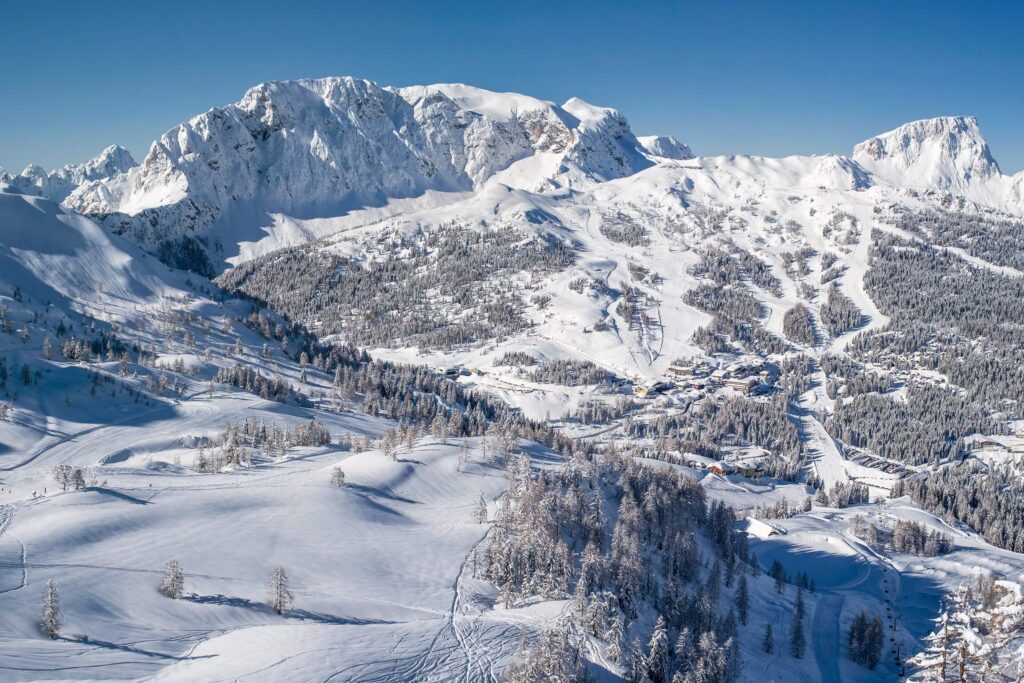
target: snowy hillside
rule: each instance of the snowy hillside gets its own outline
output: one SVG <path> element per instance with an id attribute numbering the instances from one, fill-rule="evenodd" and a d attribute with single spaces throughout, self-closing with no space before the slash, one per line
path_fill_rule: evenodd
<path id="1" fill-rule="evenodd" d="M 563 105 L 456 84 L 391 88 L 351 77 L 260 83 L 235 104 L 212 109 L 163 134 L 139 166 L 117 146 L 84 165 L 0 176 L 0 597 L 0 680 L 494 681 L 617 680 L 669 682 L 930 680 L 961 661 L 970 681 L 1021 671 L 1020 589 L 1024 564 L 1024 175 L 1005 176 L 971 116 L 913 122 L 854 146 L 851 156 L 699 157 L 672 136 L 636 136 L 620 112 L 572 98 Z"/>

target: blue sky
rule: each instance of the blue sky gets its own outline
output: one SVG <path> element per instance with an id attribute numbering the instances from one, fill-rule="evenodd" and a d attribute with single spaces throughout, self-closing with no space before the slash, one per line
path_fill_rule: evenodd
<path id="1" fill-rule="evenodd" d="M 573 96 L 623 111 L 638 134 L 673 134 L 702 154 L 744 153 L 770 155 L 848 151 L 857 141 L 914 119 L 953 114 L 974 114 L 1005 173 L 1024 169 L 1024 50 L 1019 32 L 1024 24 L 1024 2 L 779 2 L 571 3 L 392 2 L 360 3 L 249 0 L 245 2 L 7 2 L 0 12 L 0 165 L 15 171 L 32 161 L 51 167 L 88 158 L 110 143 L 125 144 L 141 161 L 151 140 L 183 119 L 212 107 L 236 101 L 248 87 L 260 81 L 330 75 L 355 75 L 394 85 L 460 81 L 495 90 L 518 91 L 559 102 Z"/>

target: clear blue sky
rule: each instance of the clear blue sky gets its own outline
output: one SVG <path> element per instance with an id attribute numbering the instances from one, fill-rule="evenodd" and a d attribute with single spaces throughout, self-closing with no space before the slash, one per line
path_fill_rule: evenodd
<path id="1" fill-rule="evenodd" d="M 1024 40 L 1024 2 L 865 1 L 837 2 L 692 2 L 628 4 L 601 0 L 577 3 L 501 2 L 314 2 L 290 1 L 62 2 L 42 2 L 8 2 L 0 10 L 0 165 L 16 171 L 31 161 L 50 167 L 91 157 L 109 143 L 125 144 L 141 161 L 152 139 L 190 115 L 237 100 L 246 88 L 260 81 L 331 75 L 354 75 L 393 85 L 459 81 L 495 90 L 518 91 L 559 102 L 573 96 L 623 111 L 638 134 L 673 134 L 702 154 L 741 153 L 771 155 L 848 151 L 856 142 L 910 120 L 949 114 L 976 114 L 996 158 L 1007 173 L 1024 169 Z"/>

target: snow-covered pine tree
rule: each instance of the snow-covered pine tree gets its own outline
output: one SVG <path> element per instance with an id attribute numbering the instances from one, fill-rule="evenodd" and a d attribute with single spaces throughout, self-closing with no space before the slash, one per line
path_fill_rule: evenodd
<path id="1" fill-rule="evenodd" d="M 330 482 L 332 486 L 339 487 L 344 486 L 346 482 L 345 477 L 344 471 L 339 467 L 334 467 L 332 470 L 331 478 Z"/>
<path id="2" fill-rule="evenodd" d="M 268 604 L 276 613 L 280 615 L 290 608 L 293 602 L 293 596 L 288 587 L 288 578 L 285 570 L 283 566 L 278 566 L 273 571 L 267 585 L 268 593 Z"/>
<path id="3" fill-rule="evenodd" d="M 442 413 L 438 412 L 435 416 L 430 426 L 431 434 L 434 438 L 440 440 L 443 445 L 446 441 L 448 434 L 448 423 Z"/>
<path id="4" fill-rule="evenodd" d="M 171 599 L 179 599 L 183 596 L 184 582 L 184 576 L 180 565 L 178 561 L 172 559 L 167 562 L 164 575 L 159 589 L 162 594 Z"/>
<path id="5" fill-rule="evenodd" d="M 804 615 L 805 610 L 804 606 L 802 590 L 797 592 L 797 597 L 795 605 L 793 622 L 790 634 L 790 655 L 799 659 L 803 657 L 806 647 L 806 638 L 803 625 Z"/>
<path id="6" fill-rule="evenodd" d="M 668 683 L 668 638 L 667 625 L 663 616 L 659 616 L 649 639 L 647 653 L 645 659 L 647 675 L 653 683 Z"/>
<path id="7" fill-rule="evenodd" d="M 774 639 L 773 630 L 770 623 L 765 625 L 764 635 L 762 641 L 762 650 L 766 653 L 772 653 L 774 650 Z"/>
<path id="8" fill-rule="evenodd" d="M 474 506 L 474 519 L 479 524 L 483 524 L 487 522 L 488 514 L 487 504 L 483 493 L 480 494 Z"/>
<path id="9" fill-rule="evenodd" d="M 43 592 L 40 627 L 44 634 L 53 639 L 57 638 L 59 634 L 61 622 L 59 596 L 57 584 L 53 579 L 48 579 L 45 585 Z"/>
<path id="10" fill-rule="evenodd" d="M 70 465 L 62 463 L 53 467 L 53 475 L 58 484 L 62 486 L 62 491 L 67 491 L 68 486 L 73 483 L 73 469 Z"/>
<path id="11" fill-rule="evenodd" d="M 736 608 L 738 619 L 742 625 L 747 625 L 749 617 L 749 590 L 747 578 L 745 573 L 741 573 L 738 580 L 738 585 L 736 595 Z"/>

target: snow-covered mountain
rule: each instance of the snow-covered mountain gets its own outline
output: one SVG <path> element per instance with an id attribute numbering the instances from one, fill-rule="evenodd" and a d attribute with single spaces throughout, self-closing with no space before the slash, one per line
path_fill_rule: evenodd
<path id="1" fill-rule="evenodd" d="M 876 175 L 886 179 L 894 184 L 920 188 L 962 191 L 973 184 L 986 181 L 1002 174 L 994 159 L 974 117 L 940 117 L 909 123 L 860 143 L 853 148 L 853 159 Z"/>
<path id="2" fill-rule="evenodd" d="M 68 198 L 67 205 L 78 212 L 108 216 L 105 222 L 150 247 L 184 235 L 230 239 L 236 243 L 259 234 L 261 218 L 269 212 L 301 218 L 337 216 L 351 209 L 379 205 L 391 199 L 418 197 L 429 191 L 452 192 L 471 191 L 515 162 L 531 157 L 547 156 L 559 176 L 606 180 L 631 174 L 652 164 L 621 114 L 573 99 L 561 107 L 522 95 L 493 93 L 459 84 L 387 89 L 369 81 L 350 78 L 263 83 L 251 89 L 238 103 L 206 112 L 171 130 L 154 143 L 142 164 L 121 176 L 84 184 Z M 229 257 L 234 246 L 225 245 Z"/>
<path id="3" fill-rule="evenodd" d="M 192 256 L 175 264 L 211 272 L 276 247 L 293 245 L 352 224 L 351 212 L 363 210 L 378 218 L 417 207 L 444 205 L 460 194 L 479 192 L 490 181 L 537 192 L 556 192 L 565 187 L 586 187 L 633 175 L 657 165 L 694 159 L 691 149 L 669 136 L 636 137 L 621 113 L 573 98 L 560 106 L 524 95 L 492 92 L 457 84 L 392 88 L 352 77 L 261 83 L 233 105 L 212 109 L 170 130 L 153 143 L 142 165 L 128 169 L 129 163 L 110 163 L 105 166 L 124 173 L 61 173 L 40 181 L 38 171 L 28 172 L 21 185 L 60 185 L 47 196 L 59 196 L 69 187 L 79 185 L 66 200 L 67 207 L 102 219 L 111 229 L 156 252 L 186 252 Z M 1019 213 L 1024 210 L 1024 174 L 1013 178 L 1001 174 L 973 117 L 946 117 L 912 123 L 856 145 L 851 157 L 831 157 L 802 182 L 865 188 L 872 185 L 954 193 L 984 205 Z M 195 262 L 199 252 L 209 263 Z M 748 164 L 737 157 L 737 169 Z"/>
<path id="4" fill-rule="evenodd" d="M 129 151 L 119 145 L 112 145 L 90 160 L 80 164 L 68 164 L 61 168 L 47 172 L 38 165 L 29 165 L 20 174 L 13 176 L 0 169 L 0 181 L 23 193 L 37 195 L 60 203 L 75 189 L 85 183 L 92 181 L 108 180 L 137 166 Z"/>
<path id="5" fill-rule="evenodd" d="M 637 138 L 645 149 L 651 154 L 655 156 L 669 159 L 682 160 L 692 159 L 695 156 L 690 148 L 686 145 L 680 142 L 671 136 L 641 136 Z"/>
<path id="6" fill-rule="evenodd" d="M 871 138 L 855 146 L 852 158 L 877 178 L 894 186 L 947 192 L 966 197 L 983 205 L 1020 214 L 1024 212 L 1024 172 L 1009 177 L 1002 173 L 987 144 L 974 116 L 942 117 L 912 122 L 888 132 Z"/>
<path id="7" fill-rule="evenodd" d="M 920 121 L 858 144 L 851 155 L 699 157 L 672 136 L 636 136 L 621 113 L 573 99 L 561 104 L 454 84 L 389 88 L 355 78 L 262 83 L 233 104 L 198 115 L 158 139 L 139 167 L 118 147 L 81 166 L 0 176 L 0 596 L 0 678 L 15 680 L 513 680 L 649 679 L 655 681 L 888 681 L 917 666 L 920 677 L 967 651 L 971 673 L 991 664 L 1021 670 L 1024 501 L 1019 454 L 1024 447 L 1024 175 L 1002 175 L 973 118 Z M 968 583 L 974 587 L 943 617 L 942 601 Z"/>

